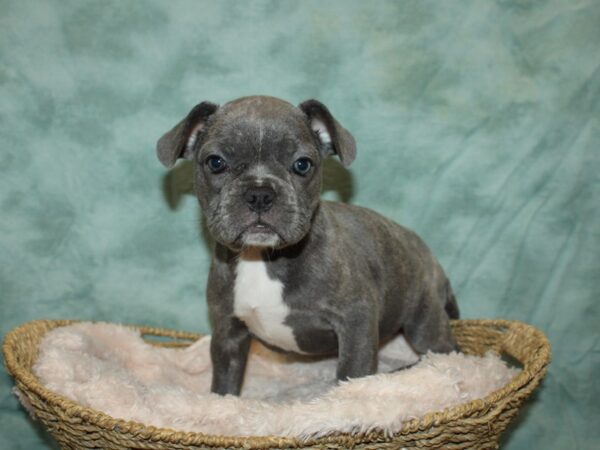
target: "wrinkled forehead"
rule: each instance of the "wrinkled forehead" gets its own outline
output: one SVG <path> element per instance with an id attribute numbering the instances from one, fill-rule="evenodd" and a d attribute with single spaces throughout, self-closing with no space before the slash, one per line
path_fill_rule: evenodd
<path id="1" fill-rule="evenodd" d="M 236 108 L 232 110 L 224 110 L 218 114 L 209 130 L 209 140 L 224 145 L 238 147 L 249 147 L 258 148 L 262 146 L 289 147 L 295 147 L 313 144 L 315 139 L 306 117 L 299 110 L 277 109 L 258 109 Z"/>

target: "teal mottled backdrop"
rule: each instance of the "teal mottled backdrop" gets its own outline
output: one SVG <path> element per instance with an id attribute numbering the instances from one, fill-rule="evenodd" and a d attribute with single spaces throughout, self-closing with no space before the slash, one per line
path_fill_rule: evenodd
<path id="1" fill-rule="evenodd" d="M 437 254 L 453 282 L 465 318 L 514 318 L 539 326 L 553 343 L 554 359 L 547 378 L 504 441 L 505 449 L 596 449 L 600 438 L 600 356 L 598 295 L 600 283 L 600 2 L 592 0 L 554 1 L 251 1 L 0 1 L 0 335 L 27 320 L 67 318 L 114 321 L 210 332 L 203 296 L 210 253 L 201 232 L 196 200 L 187 194 L 190 167 L 180 166 L 168 174 L 154 156 L 155 141 L 202 99 L 221 103 L 246 94 L 271 94 L 297 103 L 310 97 L 322 100 L 357 138 L 358 158 L 347 174 L 334 166 L 326 195 L 373 208 L 416 230 Z M 0 449 L 51 448 L 50 439 L 33 424 L 11 393 L 12 380 L 0 373 Z"/>

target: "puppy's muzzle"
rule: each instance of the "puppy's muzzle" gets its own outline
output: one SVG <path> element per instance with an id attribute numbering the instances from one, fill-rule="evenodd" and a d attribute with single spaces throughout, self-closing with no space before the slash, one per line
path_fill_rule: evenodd
<path id="1" fill-rule="evenodd" d="M 246 190 L 243 197 L 250 210 L 259 213 L 268 211 L 273 205 L 276 195 L 275 191 L 269 187 L 261 186 L 259 187 L 252 187 Z"/>

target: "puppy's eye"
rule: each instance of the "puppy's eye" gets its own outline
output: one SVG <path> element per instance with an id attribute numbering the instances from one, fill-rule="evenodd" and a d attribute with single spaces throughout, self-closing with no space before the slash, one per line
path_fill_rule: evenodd
<path id="1" fill-rule="evenodd" d="M 227 166 L 225 160 L 221 157 L 217 155 L 211 155 L 206 158 L 205 162 L 209 170 L 213 173 L 219 173 L 225 170 Z"/>
<path id="2" fill-rule="evenodd" d="M 310 171 L 313 166 L 313 165 L 312 161 L 308 158 L 304 157 L 297 159 L 293 164 L 292 168 L 295 173 L 299 175 L 304 176 Z"/>

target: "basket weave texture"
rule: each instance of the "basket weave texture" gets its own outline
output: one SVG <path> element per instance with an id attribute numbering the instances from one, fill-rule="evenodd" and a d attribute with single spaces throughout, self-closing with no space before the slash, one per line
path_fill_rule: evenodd
<path id="1" fill-rule="evenodd" d="M 459 320 L 452 323 L 453 331 L 462 350 L 468 354 L 483 355 L 489 349 L 513 359 L 522 365 L 522 371 L 505 386 L 483 398 L 437 412 L 430 413 L 421 418 L 407 422 L 399 433 L 389 436 L 377 431 L 361 434 L 337 434 L 308 441 L 281 437 L 231 437 L 162 429 L 135 422 L 117 419 L 95 410 L 83 407 L 68 399 L 46 389 L 32 373 L 32 367 L 37 357 L 39 343 L 48 331 L 75 322 L 69 321 L 43 321 L 27 322 L 8 333 L 5 338 L 3 348 L 7 370 L 14 377 L 16 386 L 32 408 L 34 414 L 46 427 L 63 449 L 298 449 L 390 449 L 413 448 L 440 449 L 496 449 L 500 436 L 525 400 L 539 384 L 550 361 L 550 345 L 543 333 L 530 325 L 515 321 L 491 320 Z M 131 327 L 140 331 L 146 340 L 158 346 L 186 346 L 201 336 L 196 334 L 148 327 Z M 171 338 L 170 342 L 164 342 L 164 338 Z"/>

